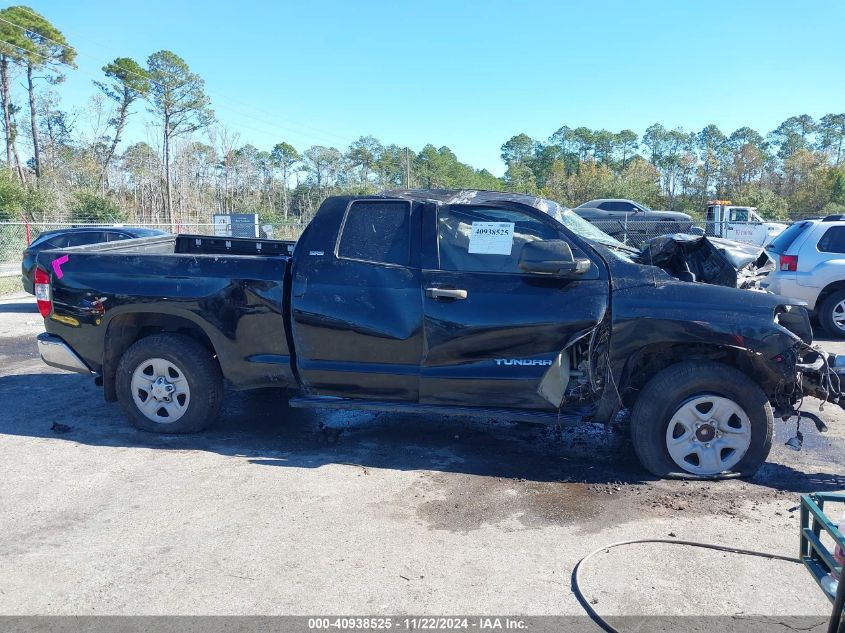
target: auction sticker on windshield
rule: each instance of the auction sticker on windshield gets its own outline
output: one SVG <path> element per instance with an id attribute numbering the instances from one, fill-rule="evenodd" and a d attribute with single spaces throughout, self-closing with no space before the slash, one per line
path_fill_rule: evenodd
<path id="1" fill-rule="evenodd" d="M 511 254 L 513 244 L 514 222 L 473 222 L 469 242 L 468 253 L 475 254 L 488 254 L 507 255 Z"/>

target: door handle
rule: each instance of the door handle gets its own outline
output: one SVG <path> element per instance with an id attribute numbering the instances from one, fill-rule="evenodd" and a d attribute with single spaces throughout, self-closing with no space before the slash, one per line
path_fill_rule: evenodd
<path id="1" fill-rule="evenodd" d="M 426 295 L 431 298 L 438 299 L 466 299 L 468 295 L 467 291 L 463 289 L 453 289 L 430 287 L 432 288 L 426 288 Z"/>

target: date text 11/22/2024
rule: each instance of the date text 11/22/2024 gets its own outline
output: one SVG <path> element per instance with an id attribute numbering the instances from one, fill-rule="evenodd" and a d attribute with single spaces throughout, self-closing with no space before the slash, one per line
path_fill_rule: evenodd
<path id="1" fill-rule="evenodd" d="M 308 630 L 330 630 L 334 629 L 347 630 L 468 630 L 523 630 L 527 629 L 527 624 L 523 619 L 506 617 L 485 617 L 481 616 L 467 617 L 404 617 L 330 617 L 308 618 Z"/>

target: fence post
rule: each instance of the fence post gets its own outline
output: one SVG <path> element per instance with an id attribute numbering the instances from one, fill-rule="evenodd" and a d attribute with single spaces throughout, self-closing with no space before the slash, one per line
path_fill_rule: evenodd
<path id="1" fill-rule="evenodd" d="M 28 221 L 26 221 L 25 223 L 25 227 L 26 241 L 28 247 L 31 243 L 31 240 L 30 225 Z"/>

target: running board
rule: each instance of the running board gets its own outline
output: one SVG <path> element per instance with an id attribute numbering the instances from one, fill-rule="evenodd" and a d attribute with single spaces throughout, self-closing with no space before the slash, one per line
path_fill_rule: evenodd
<path id="1" fill-rule="evenodd" d="M 581 416 L 540 410 L 522 410 L 503 408 L 485 408 L 424 404 L 395 401 L 384 401 L 362 400 L 325 396 L 302 396 L 289 399 L 289 407 L 297 408 L 349 409 L 371 411 L 459 416 L 466 416 L 480 418 L 492 418 L 508 421 L 517 421 L 574 426 L 581 424 L 584 420 Z"/>

